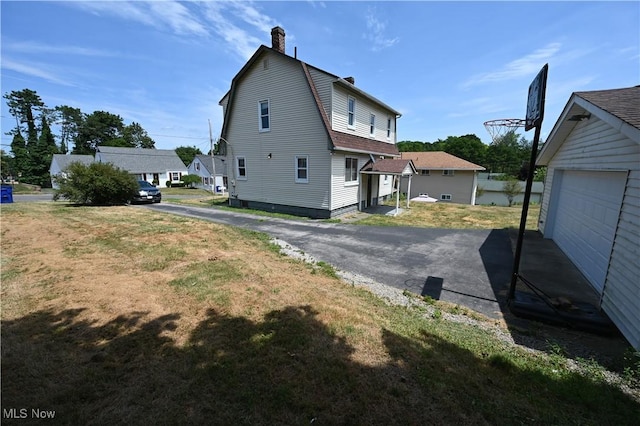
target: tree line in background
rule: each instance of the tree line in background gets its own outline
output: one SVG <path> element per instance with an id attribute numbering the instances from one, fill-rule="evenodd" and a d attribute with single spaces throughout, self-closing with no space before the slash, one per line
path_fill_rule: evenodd
<path id="1" fill-rule="evenodd" d="M 98 146 L 106 146 L 155 148 L 155 143 L 140 124 L 133 122 L 126 126 L 121 116 L 104 111 L 95 111 L 90 114 L 83 113 L 80 109 L 64 105 L 49 108 L 35 91 L 28 89 L 12 91 L 3 95 L 7 102 L 9 111 L 16 121 L 16 126 L 5 134 L 12 136 L 11 156 L 2 151 L 2 178 L 11 177 L 22 182 L 46 187 L 50 186 L 49 168 L 54 154 L 77 154 L 94 155 Z M 59 129 L 58 134 L 53 133 L 51 126 Z"/>
<path id="2" fill-rule="evenodd" d="M 508 177 L 525 180 L 528 173 L 528 169 L 531 153 L 532 143 L 512 130 L 489 145 L 484 144 L 475 134 L 460 136 L 450 136 L 443 140 L 439 139 L 435 142 L 403 141 L 396 143 L 399 151 L 406 152 L 443 151 L 484 167 L 487 172 L 504 174 Z M 541 179 L 543 174 L 538 174 L 536 179 Z"/>

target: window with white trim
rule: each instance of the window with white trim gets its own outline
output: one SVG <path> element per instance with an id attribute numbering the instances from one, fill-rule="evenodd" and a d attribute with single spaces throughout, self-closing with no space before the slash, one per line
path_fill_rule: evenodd
<path id="1" fill-rule="evenodd" d="M 430 170 L 426 169 L 422 169 L 424 170 L 420 170 L 420 174 L 423 176 L 429 176 L 430 174 Z"/>
<path id="2" fill-rule="evenodd" d="M 170 179 L 172 182 L 176 181 L 180 181 L 182 173 L 178 172 L 171 172 L 170 175 Z"/>
<path id="3" fill-rule="evenodd" d="M 390 181 L 389 179 L 389 175 L 384 175 L 384 185 L 388 185 Z"/>
<path id="4" fill-rule="evenodd" d="M 345 182 L 358 182 L 358 158 L 347 157 L 345 160 Z"/>
<path id="5" fill-rule="evenodd" d="M 375 116 L 374 114 L 370 114 L 370 136 L 374 136 L 375 134 Z"/>
<path id="6" fill-rule="evenodd" d="M 392 122 L 390 117 L 388 117 L 387 120 L 387 129 L 386 133 L 387 135 L 387 139 L 390 139 L 391 135 L 391 124 Z"/>
<path id="7" fill-rule="evenodd" d="M 348 123 L 347 123 L 349 128 L 355 128 L 355 114 L 356 102 L 355 98 L 354 98 L 350 96 L 348 98 Z"/>
<path id="8" fill-rule="evenodd" d="M 259 102 L 259 129 L 262 133 L 270 130 L 270 100 L 264 100 Z"/>
<path id="9" fill-rule="evenodd" d="M 308 156 L 295 156 L 295 183 L 309 183 L 308 171 L 309 173 L 308 166 Z"/>
<path id="10" fill-rule="evenodd" d="M 452 195 L 450 194 L 441 194 L 440 199 L 443 201 L 451 201 L 452 199 Z"/>
<path id="11" fill-rule="evenodd" d="M 240 157 L 236 157 L 236 178 L 239 180 L 246 180 L 247 178 L 246 158 L 243 156 L 238 156 Z"/>
<path id="12" fill-rule="evenodd" d="M 454 176 L 454 170 L 443 170 L 442 173 L 443 176 Z"/>

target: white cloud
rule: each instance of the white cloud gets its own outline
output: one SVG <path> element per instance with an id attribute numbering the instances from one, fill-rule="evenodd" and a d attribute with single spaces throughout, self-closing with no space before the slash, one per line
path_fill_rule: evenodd
<path id="1" fill-rule="evenodd" d="M 3 49 L 23 53 L 40 53 L 63 54 L 83 56 L 106 57 L 112 57 L 119 56 L 119 53 L 102 50 L 77 46 L 65 45 L 65 46 L 34 42 L 30 41 L 16 42 L 9 42 L 5 41 L 3 44 Z"/>
<path id="2" fill-rule="evenodd" d="M 508 80 L 534 75 L 538 72 L 546 62 L 548 62 L 560 51 L 561 43 L 549 43 L 548 45 L 522 57 L 514 60 L 508 63 L 498 70 L 473 76 L 461 86 L 467 88 L 471 86 Z"/>
<path id="3" fill-rule="evenodd" d="M 53 83 L 68 86 L 76 86 L 75 84 L 49 71 L 44 71 L 51 68 L 38 63 L 29 64 L 17 62 L 3 56 L 2 63 L 2 69 L 14 71 L 26 75 L 43 79 Z"/>
<path id="4" fill-rule="evenodd" d="M 399 40 L 399 38 L 390 38 L 385 35 L 386 23 L 381 22 L 374 14 L 375 10 L 370 7 L 365 18 L 368 32 L 364 34 L 364 38 L 372 43 L 371 50 L 378 51 L 395 45 Z"/>
<path id="5" fill-rule="evenodd" d="M 205 4 L 205 14 L 209 22 L 213 27 L 213 31 L 225 41 L 229 50 L 239 56 L 242 60 L 246 60 L 253 55 L 256 50 L 270 34 L 271 28 L 277 25 L 276 21 L 255 8 L 252 3 L 242 2 L 209 2 Z M 250 28 L 255 29 L 261 34 L 258 38 L 249 32 L 233 22 L 234 19 L 239 20 L 246 24 L 249 24 Z"/>
<path id="6" fill-rule="evenodd" d="M 96 15 L 107 14 L 114 15 L 120 18 L 137 22 L 160 29 L 168 27 L 175 33 L 180 35 L 191 34 L 202 36 L 206 36 L 208 32 L 205 28 L 189 10 L 188 8 L 181 3 L 174 1 L 142 2 L 116 1 L 114 2 L 71 2 L 67 4 L 87 11 Z"/>

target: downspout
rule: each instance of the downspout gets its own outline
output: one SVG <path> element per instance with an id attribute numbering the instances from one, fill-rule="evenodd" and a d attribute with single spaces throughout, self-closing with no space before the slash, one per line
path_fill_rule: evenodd
<path id="1" fill-rule="evenodd" d="M 473 172 L 474 174 L 472 188 L 471 201 L 471 205 L 475 205 L 476 196 L 477 184 L 477 176 L 478 172 L 474 170 Z"/>

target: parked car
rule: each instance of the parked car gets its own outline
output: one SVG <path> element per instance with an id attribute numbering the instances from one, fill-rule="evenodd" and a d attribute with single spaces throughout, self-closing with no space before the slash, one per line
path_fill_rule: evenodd
<path id="1" fill-rule="evenodd" d="M 160 189 L 148 182 L 144 180 L 138 180 L 139 189 L 132 199 L 132 203 L 140 203 L 147 202 L 156 203 L 160 203 L 162 195 Z"/>

